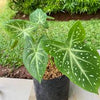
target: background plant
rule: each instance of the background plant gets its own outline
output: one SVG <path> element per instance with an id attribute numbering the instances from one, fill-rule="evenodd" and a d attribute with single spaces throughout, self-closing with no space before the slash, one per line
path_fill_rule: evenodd
<path id="1" fill-rule="evenodd" d="M 12 41 L 8 34 L 7 35 L 4 28 L 4 24 L 7 20 L 8 21 L 13 18 L 14 15 L 15 17 L 16 12 L 10 9 L 8 5 L 8 3 L 6 3 L 6 5 L 2 8 L 0 8 L 0 59 L 1 57 L 0 61 L 0 65 L 4 66 L 15 67 L 20 67 L 18 66 L 22 65 L 22 56 L 19 54 L 23 53 L 21 51 L 21 41 L 20 39 L 20 43 L 16 48 L 12 49 L 11 50 L 11 46 L 13 43 L 13 39 Z"/>
<path id="2" fill-rule="evenodd" d="M 100 10 L 100 1 L 98 0 L 23 0 L 25 1 L 21 0 L 10 0 L 10 7 L 15 10 L 18 11 L 26 13 L 24 14 L 28 14 L 30 13 L 34 10 L 38 8 L 40 8 L 46 12 L 48 13 L 55 12 L 53 13 L 61 11 L 66 11 L 72 13 L 82 13 L 86 12 L 90 14 L 91 13 L 95 13 L 99 8 Z"/>
<path id="3" fill-rule="evenodd" d="M 74 13 L 82 13 L 86 12 L 90 14 L 92 13 L 96 13 L 97 10 L 100 9 L 100 1 L 98 0 L 72 0 L 74 1 L 68 0 L 64 0 L 63 4 L 64 2 L 64 6 L 63 9 L 69 12 Z"/>

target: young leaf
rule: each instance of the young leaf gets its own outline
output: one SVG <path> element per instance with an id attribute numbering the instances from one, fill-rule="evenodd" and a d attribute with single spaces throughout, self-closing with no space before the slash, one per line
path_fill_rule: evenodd
<path id="1" fill-rule="evenodd" d="M 41 82 L 41 80 L 46 69 L 48 61 L 48 55 L 47 54 L 43 49 L 41 44 L 42 38 L 37 45 L 35 44 L 32 38 L 33 37 L 26 37 L 26 41 L 23 55 L 23 61 L 25 66 L 31 75 L 35 78 L 40 82 Z"/>
<path id="2" fill-rule="evenodd" d="M 25 37 L 26 36 L 33 32 L 36 28 L 36 26 L 32 23 L 28 21 L 21 20 L 17 19 L 19 20 L 11 20 L 6 23 L 5 24 L 5 29 L 7 32 L 8 33 L 14 38 L 15 36 L 15 38 L 21 36 Z"/>
<path id="3" fill-rule="evenodd" d="M 72 27 L 69 32 L 68 35 L 68 41 L 70 41 L 70 45 L 73 41 L 74 43 L 79 42 L 83 42 L 83 41 L 85 37 L 85 31 L 80 21 L 77 21 Z"/>
<path id="4" fill-rule="evenodd" d="M 47 17 L 46 13 L 44 13 L 41 9 L 37 9 L 32 13 L 31 13 L 29 18 L 31 22 L 42 25 L 44 25 L 46 21 Z"/>

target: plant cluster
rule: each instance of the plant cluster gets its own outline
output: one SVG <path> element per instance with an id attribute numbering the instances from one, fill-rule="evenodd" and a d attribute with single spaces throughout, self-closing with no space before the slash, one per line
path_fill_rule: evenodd
<path id="1" fill-rule="evenodd" d="M 90 45 L 88 45 L 84 42 L 85 38 L 85 31 L 80 21 L 77 21 L 71 28 L 68 33 L 68 37 L 65 37 L 65 41 L 63 42 L 57 40 L 52 38 L 48 37 L 48 32 L 45 30 L 49 28 L 48 23 L 46 20 L 48 17 L 41 9 L 37 9 L 37 10 L 30 14 L 29 21 L 21 20 L 13 20 L 9 21 L 5 24 L 5 28 L 6 30 L 10 35 L 10 36 L 18 40 L 20 39 L 18 38 L 23 38 L 24 46 L 23 57 L 23 61 L 25 66 L 31 75 L 35 78 L 40 82 L 42 82 L 41 81 L 46 69 L 48 61 L 48 55 L 51 55 L 49 56 L 54 57 L 54 62 L 59 71 L 63 73 L 62 74 L 67 76 L 72 82 L 85 89 L 88 91 L 95 93 L 98 93 L 98 89 L 100 85 L 100 57 L 96 49 Z M 39 30 L 44 30 L 41 34 L 39 31 Z"/>
<path id="2" fill-rule="evenodd" d="M 100 9 L 100 1 L 98 0 L 64 0 L 64 5 L 63 9 L 66 11 L 73 13 L 82 13 L 87 12 L 88 14 L 95 13 L 96 13 L 97 10 Z"/>
<path id="3" fill-rule="evenodd" d="M 5 66 L 11 66 L 9 67 L 17 66 L 17 67 L 21 65 L 22 65 L 22 56 L 20 54 L 22 53 L 21 48 L 21 41 L 20 39 L 20 44 L 15 48 L 13 49 L 15 50 L 11 49 L 11 45 L 13 45 L 13 41 L 15 40 L 11 40 L 9 36 L 9 35 L 6 34 L 4 27 L 4 23 L 7 21 L 8 21 L 13 18 L 14 15 L 15 17 L 15 13 L 17 12 L 15 12 L 9 8 L 8 4 L 6 4 L 4 8 L 0 8 L 0 59 L 1 57 L 0 61 L 0 65 Z"/>
<path id="4" fill-rule="evenodd" d="M 37 8 L 40 8 L 47 13 L 63 11 L 65 11 L 69 12 L 73 14 L 74 13 L 82 13 L 86 12 L 90 14 L 91 13 L 95 13 L 99 8 L 100 10 L 100 1 L 98 0 L 10 0 L 10 7 L 15 10 L 21 12 L 25 12 L 23 13 L 28 14 L 30 13 Z"/>
<path id="5" fill-rule="evenodd" d="M 55 12 L 60 11 L 60 0 L 44 0 L 46 1 L 40 0 L 23 0 L 25 1 L 21 0 L 10 0 L 10 3 L 9 4 L 11 8 L 15 10 L 20 12 L 24 12 L 25 14 L 29 14 L 30 13 L 34 10 L 38 8 L 40 8 L 44 10 L 46 12 Z"/>

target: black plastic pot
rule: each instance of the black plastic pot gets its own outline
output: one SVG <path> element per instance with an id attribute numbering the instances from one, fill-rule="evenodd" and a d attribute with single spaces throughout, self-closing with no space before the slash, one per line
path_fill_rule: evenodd
<path id="1" fill-rule="evenodd" d="M 34 78 L 34 82 L 36 95 L 37 100 L 68 100 L 69 86 L 69 79 L 65 76 L 64 75 L 62 76 L 61 77 L 49 80 L 42 80 L 41 84 L 36 80 Z"/>

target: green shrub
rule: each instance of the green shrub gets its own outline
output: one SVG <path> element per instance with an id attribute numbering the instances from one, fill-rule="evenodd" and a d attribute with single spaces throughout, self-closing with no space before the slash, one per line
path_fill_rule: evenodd
<path id="1" fill-rule="evenodd" d="M 65 0 L 63 9 L 69 12 L 74 13 L 82 13 L 86 12 L 90 14 L 91 13 L 95 13 L 99 8 L 100 10 L 100 1 L 98 0 Z"/>
<path id="2" fill-rule="evenodd" d="M 20 11 L 26 13 L 24 14 L 29 14 L 30 13 L 34 10 L 38 8 L 42 8 L 45 12 L 53 12 L 60 11 L 61 7 L 60 6 L 60 2 L 61 4 L 60 0 L 44 0 L 46 1 L 40 0 L 28 0 L 22 1 L 24 0 L 19 0 L 13 1 L 15 0 L 10 0 L 10 3 L 9 4 L 11 8 L 17 11 Z"/>
<path id="3" fill-rule="evenodd" d="M 95 13 L 99 8 L 100 10 L 100 1 L 98 0 L 10 0 L 10 7 L 15 10 L 18 11 L 26 13 L 24 14 L 28 14 L 30 13 L 37 8 L 41 8 L 42 9 L 46 12 L 49 13 L 53 12 L 66 11 L 72 13 L 82 13 L 86 12 L 90 14 L 91 13 Z"/>

